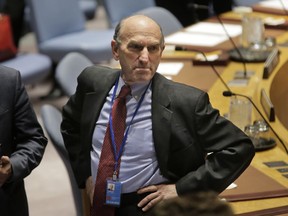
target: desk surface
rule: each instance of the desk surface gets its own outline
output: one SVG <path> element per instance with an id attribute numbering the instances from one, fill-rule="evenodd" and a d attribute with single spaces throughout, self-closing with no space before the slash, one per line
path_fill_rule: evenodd
<path id="1" fill-rule="evenodd" d="M 193 58 L 193 54 L 184 54 L 180 52 L 175 52 L 176 60 L 174 61 L 179 61 L 182 59 L 185 64 L 181 72 L 176 76 L 171 78 L 175 81 L 195 86 L 208 92 L 209 94 L 212 105 L 219 110 L 222 115 L 228 113 L 230 99 L 222 96 L 223 91 L 227 90 L 217 77 L 217 76 L 209 66 L 193 66 L 192 61 L 189 57 Z M 243 87 L 235 86 L 230 86 L 231 90 L 234 92 L 250 96 L 263 113 L 260 102 L 260 90 L 263 88 L 270 92 L 270 86 L 274 76 L 282 65 L 288 62 L 288 47 L 280 47 L 281 53 L 279 62 L 271 76 L 267 81 L 262 79 L 264 63 L 250 63 L 246 65 L 248 70 L 254 71 L 254 75 L 250 79 L 248 85 Z M 277 147 L 261 152 L 257 152 L 255 157 L 252 162 L 252 166 L 269 176 L 287 188 L 288 188 L 288 178 L 284 177 L 276 168 L 271 168 L 265 165 L 264 162 L 278 161 L 280 160 L 288 163 L 288 157 L 279 143 L 277 141 Z M 282 197 L 280 198 L 274 198 L 254 200 L 233 202 L 231 204 L 237 214 L 278 207 L 288 205 L 288 197 Z M 234 75 L 237 70 L 243 70 L 243 63 L 231 62 L 225 67 L 216 67 L 217 70 L 221 75 L 223 79 L 227 83 L 233 79 Z M 277 111 L 276 114 L 276 121 L 271 124 L 275 131 L 277 131 L 282 140 L 287 144 L 288 140 L 288 131 L 277 118 Z M 274 28 L 273 34 L 277 35 L 277 42 L 280 43 L 287 41 L 288 37 L 288 34 L 281 30 L 277 31 Z M 171 58 L 164 55 L 164 61 L 171 61 Z M 252 114 L 254 119 L 259 118 L 255 112 Z"/>

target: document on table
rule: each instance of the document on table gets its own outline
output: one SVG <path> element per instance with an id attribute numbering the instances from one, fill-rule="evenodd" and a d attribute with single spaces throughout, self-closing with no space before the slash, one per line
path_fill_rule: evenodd
<path id="1" fill-rule="evenodd" d="M 222 26 L 218 23 L 201 22 L 199 23 L 194 25 L 185 29 L 185 30 L 181 32 L 177 32 L 165 38 L 165 42 L 168 44 L 181 45 L 187 45 L 196 46 L 211 47 L 215 46 L 221 43 L 226 41 L 228 38 Z M 233 37 L 240 35 L 242 33 L 242 29 L 241 25 L 233 24 L 225 24 L 225 28 L 230 36 Z"/>
<path id="2" fill-rule="evenodd" d="M 180 70 L 183 68 L 184 64 L 181 62 L 170 62 L 172 63 L 168 62 L 169 63 L 162 62 L 164 63 L 160 63 L 158 67 L 157 72 L 165 76 L 177 76 L 175 75 L 179 74 Z"/>
<path id="3" fill-rule="evenodd" d="M 185 31 L 195 33 L 204 33 L 206 34 L 227 36 L 225 30 L 223 29 L 225 28 L 228 33 L 230 37 L 234 37 L 240 35 L 242 32 L 242 26 L 238 24 L 224 24 L 224 27 L 219 23 L 204 22 L 200 22 L 196 24 L 191 26 L 191 27 L 186 28 Z"/>
<path id="4" fill-rule="evenodd" d="M 212 47 L 217 45 L 227 40 L 227 37 L 222 35 L 214 35 L 202 33 L 181 32 L 177 32 L 165 38 L 165 43 L 175 45 L 186 45 L 197 46 Z"/>
<path id="5" fill-rule="evenodd" d="M 260 5 L 260 6 L 270 8 L 282 10 L 288 10 L 288 1 L 284 0 L 286 1 L 282 0 L 282 2 L 278 0 L 265 0 L 267 1 L 262 1 L 257 4 Z"/>

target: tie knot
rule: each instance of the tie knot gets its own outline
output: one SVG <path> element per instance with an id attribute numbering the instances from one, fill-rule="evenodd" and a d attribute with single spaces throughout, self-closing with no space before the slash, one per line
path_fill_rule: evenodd
<path id="1" fill-rule="evenodd" d="M 130 86 L 125 85 L 123 86 L 122 87 L 118 96 L 118 98 L 124 98 L 131 93 L 131 89 Z"/>

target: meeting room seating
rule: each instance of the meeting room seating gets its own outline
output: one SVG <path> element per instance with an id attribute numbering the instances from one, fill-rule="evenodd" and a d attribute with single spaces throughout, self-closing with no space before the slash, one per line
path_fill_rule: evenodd
<path id="1" fill-rule="evenodd" d="M 86 19 L 89 20 L 93 19 L 94 18 L 95 18 L 97 7 L 98 5 L 96 0 L 79 0 L 80 9 L 81 9 L 84 14 Z"/>
<path id="2" fill-rule="evenodd" d="M 93 61 L 92 63 L 87 57 L 80 53 L 75 52 L 71 52 L 64 56 L 63 58 L 58 64 L 55 70 L 55 77 L 56 81 L 61 89 L 65 95 L 70 96 L 75 92 L 77 85 L 77 78 L 82 71 L 85 67 L 93 65 Z"/>
<path id="3" fill-rule="evenodd" d="M 34 85 L 38 84 L 46 78 L 47 78 L 52 71 L 52 63 L 51 59 L 47 56 L 42 54 L 36 53 L 20 53 L 15 56 L 15 57 L 0 63 L 1 64 L 5 66 L 13 68 L 19 70 L 20 74 L 21 74 L 22 80 L 25 85 Z"/>
<path id="4" fill-rule="evenodd" d="M 161 25 L 164 36 L 174 33 L 183 29 L 183 26 L 179 21 L 171 12 L 164 8 L 160 7 L 150 7 L 136 12 L 136 14 L 142 14 L 147 16 L 153 19 L 158 23 Z"/>
<path id="5" fill-rule="evenodd" d="M 50 139 L 58 154 L 62 160 L 64 164 L 68 174 L 71 186 L 73 197 L 74 202 L 76 210 L 76 216 L 83 216 L 83 209 L 82 194 L 81 189 L 79 189 L 75 179 L 74 176 L 70 163 L 69 159 L 68 154 L 64 145 L 63 139 L 60 130 L 60 125 L 62 120 L 62 116 L 60 110 L 54 106 L 49 104 L 46 104 L 41 107 L 40 112 L 44 127 Z M 61 190 L 61 188 L 58 189 Z"/>
<path id="6" fill-rule="evenodd" d="M 140 10 L 144 9 L 145 8 L 157 6 L 156 5 L 154 0 L 116 0 L 118 1 L 112 0 L 104 0 L 103 3 L 104 8 L 107 16 L 110 27 L 115 27 L 121 19 L 122 19 L 135 13 Z"/>
<path id="7" fill-rule="evenodd" d="M 27 0 L 27 4 L 30 10 L 30 20 L 32 29 L 36 36 L 37 46 L 39 52 L 48 55 L 56 65 L 67 53 L 74 51 L 80 52 L 89 58 L 92 62 L 97 63 L 105 61 L 110 61 L 112 55 L 110 43 L 114 33 L 114 29 L 87 29 L 84 16 L 80 8 L 78 0 Z"/>

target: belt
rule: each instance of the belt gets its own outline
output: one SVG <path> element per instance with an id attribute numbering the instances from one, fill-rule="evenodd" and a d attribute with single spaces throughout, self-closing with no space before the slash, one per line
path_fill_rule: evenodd
<path id="1" fill-rule="evenodd" d="M 137 194 L 137 192 L 133 192 L 131 193 L 127 193 L 121 194 L 121 207 L 124 206 L 132 205 L 136 205 L 144 198 L 151 193 Z"/>

